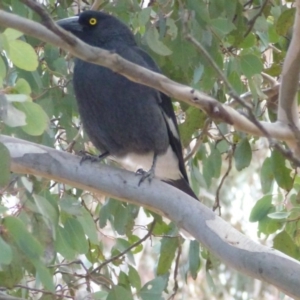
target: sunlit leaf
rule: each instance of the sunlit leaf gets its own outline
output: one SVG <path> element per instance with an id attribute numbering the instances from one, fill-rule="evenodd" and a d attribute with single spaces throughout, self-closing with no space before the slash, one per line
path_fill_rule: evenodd
<path id="1" fill-rule="evenodd" d="M 6 28 L 3 33 L 7 38 L 8 41 L 16 40 L 17 39 L 23 35 L 24 33 L 21 32 L 11 28 Z"/>
<path id="2" fill-rule="evenodd" d="M 163 42 L 159 40 L 159 34 L 157 30 L 154 26 L 150 26 L 147 31 L 145 37 L 146 40 L 148 45 L 151 49 L 152 50 L 160 55 L 162 55 L 164 56 L 172 54 L 172 52 Z"/>
<path id="3" fill-rule="evenodd" d="M 14 40 L 9 42 L 9 57 L 13 63 L 15 65 L 18 67 L 27 71 L 35 71 L 38 66 L 38 58 L 36 53 L 30 44 L 23 42 L 25 41 L 18 40 Z"/>
<path id="4" fill-rule="evenodd" d="M 22 127 L 23 131 L 31 135 L 37 136 L 42 134 L 48 127 L 49 120 L 47 115 L 41 107 L 41 106 L 37 104 L 32 102 L 27 101 L 22 103 L 18 103 L 17 108 L 22 111 L 26 114 L 26 125 Z"/>
<path id="5" fill-rule="evenodd" d="M 268 214 L 268 217 L 272 219 L 283 220 L 287 219 L 289 217 L 290 213 L 291 212 L 276 212 Z"/>
<path id="6" fill-rule="evenodd" d="M 31 88 L 29 84 L 25 79 L 21 78 L 19 78 L 16 83 L 15 87 L 14 88 L 19 92 L 17 93 L 28 95 L 30 95 L 31 91 Z"/>

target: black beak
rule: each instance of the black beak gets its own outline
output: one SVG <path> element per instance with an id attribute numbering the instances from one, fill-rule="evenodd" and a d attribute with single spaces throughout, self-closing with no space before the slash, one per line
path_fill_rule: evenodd
<path id="1" fill-rule="evenodd" d="M 76 34 L 76 32 L 82 32 L 82 26 L 81 26 L 78 21 L 79 19 L 78 15 L 73 17 L 67 18 L 59 20 L 55 23 L 61 27 L 66 30 Z"/>

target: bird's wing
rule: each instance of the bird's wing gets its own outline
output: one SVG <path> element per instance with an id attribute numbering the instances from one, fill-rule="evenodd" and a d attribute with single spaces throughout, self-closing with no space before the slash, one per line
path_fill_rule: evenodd
<path id="1" fill-rule="evenodd" d="M 165 120 L 167 125 L 170 144 L 172 148 L 178 159 L 179 168 L 183 178 L 188 182 L 188 179 L 185 167 L 184 162 L 182 151 L 181 141 L 180 140 L 178 127 L 176 118 L 170 97 L 160 92 L 159 93 L 159 97 L 158 104 L 161 108 Z M 135 50 L 144 60 L 147 65 L 147 68 L 151 70 L 156 72 L 161 73 L 160 69 L 148 54 L 140 48 L 136 46 Z"/>

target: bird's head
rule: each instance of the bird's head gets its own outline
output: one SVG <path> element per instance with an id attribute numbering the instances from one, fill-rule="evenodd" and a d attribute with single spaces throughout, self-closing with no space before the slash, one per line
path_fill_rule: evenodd
<path id="1" fill-rule="evenodd" d="M 57 24 L 64 29 L 72 33 L 79 38 L 85 42 L 93 46 L 104 47 L 104 49 L 106 44 L 117 41 L 121 41 L 125 43 L 130 45 L 134 45 L 135 43 L 133 35 L 128 27 L 123 23 L 115 17 L 105 13 L 96 11 L 86 11 L 76 16 L 64 19 L 57 21 Z"/>

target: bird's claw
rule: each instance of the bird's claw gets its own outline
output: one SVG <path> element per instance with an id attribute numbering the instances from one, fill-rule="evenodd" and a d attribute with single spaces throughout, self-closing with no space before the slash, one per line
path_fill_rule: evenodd
<path id="1" fill-rule="evenodd" d="M 80 151 L 79 153 L 82 157 L 80 161 L 80 165 L 85 161 L 89 160 L 90 161 L 93 163 L 94 162 L 98 162 L 102 160 L 108 156 L 110 154 L 107 151 L 98 156 L 92 154 L 86 151 Z"/>
<path id="2" fill-rule="evenodd" d="M 91 154 L 85 151 L 81 151 L 80 150 L 79 155 L 82 156 L 80 161 L 80 165 L 84 162 L 88 160 L 92 162 L 98 162 L 100 160 L 98 156 L 94 155 Z"/>
<path id="3" fill-rule="evenodd" d="M 150 183 L 154 177 L 154 170 L 152 168 L 148 171 L 146 171 L 140 168 L 136 171 L 136 175 L 141 175 L 141 178 L 138 185 L 139 187 L 147 178 Z"/>

